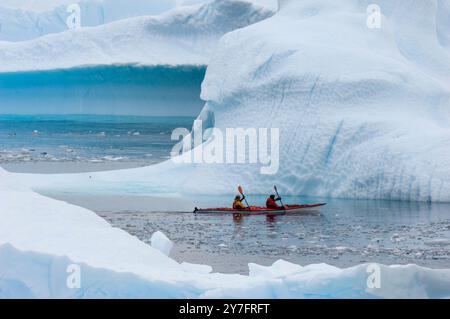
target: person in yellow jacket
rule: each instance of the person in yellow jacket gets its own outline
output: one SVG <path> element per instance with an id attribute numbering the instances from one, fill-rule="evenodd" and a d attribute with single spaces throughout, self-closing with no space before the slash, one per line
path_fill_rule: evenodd
<path id="1" fill-rule="evenodd" d="M 232 204 L 233 209 L 244 209 L 248 208 L 244 205 L 243 201 L 245 198 L 245 196 L 242 197 L 242 198 L 238 195 L 234 198 L 233 205 Z"/>

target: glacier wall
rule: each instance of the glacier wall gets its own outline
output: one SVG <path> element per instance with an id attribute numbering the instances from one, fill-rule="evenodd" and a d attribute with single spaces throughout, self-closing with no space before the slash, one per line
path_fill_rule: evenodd
<path id="1" fill-rule="evenodd" d="M 150 67 L 130 65 L 113 65 L 111 66 L 101 66 L 81 67 L 69 69 L 0 73 L 0 113 L 5 114 L 94 114 L 117 115 L 186 116 L 197 116 L 205 103 L 200 99 L 200 88 L 205 72 L 205 66 L 158 66 Z"/>

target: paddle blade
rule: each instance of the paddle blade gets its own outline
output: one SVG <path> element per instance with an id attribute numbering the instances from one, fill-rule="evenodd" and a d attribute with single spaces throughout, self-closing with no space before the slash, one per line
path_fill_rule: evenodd
<path id="1" fill-rule="evenodd" d="M 274 185 L 274 189 L 277 194 L 278 192 L 277 187 Z"/>
<path id="2" fill-rule="evenodd" d="M 238 188 L 238 192 L 242 195 L 244 194 L 243 189 L 239 184 Z"/>

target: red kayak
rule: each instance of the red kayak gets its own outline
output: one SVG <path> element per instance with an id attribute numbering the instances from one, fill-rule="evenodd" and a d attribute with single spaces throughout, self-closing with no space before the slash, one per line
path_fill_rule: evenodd
<path id="1" fill-rule="evenodd" d="M 327 205 L 324 203 L 320 203 L 316 204 L 294 205 L 285 205 L 285 209 L 271 209 L 263 207 L 259 207 L 251 206 L 250 208 L 244 209 L 239 210 L 230 208 L 219 208 L 195 209 L 193 213 L 214 214 L 246 214 L 250 215 L 263 214 L 292 214 L 305 212 L 312 211 L 318 211 L 322 206 Z"/>

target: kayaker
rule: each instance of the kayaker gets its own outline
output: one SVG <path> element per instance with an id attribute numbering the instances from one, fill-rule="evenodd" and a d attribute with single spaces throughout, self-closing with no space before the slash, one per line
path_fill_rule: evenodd
<path id="1" fill-rule="evenodd" d="M 245 209 L 247 208 L 243 203 L 242 201 L 245 199 L 245 196 L 242 196 L 242 198 L 238 195 L 237 195 L 234 200 L 233 203 L 233 209 L 237 209 L 237 210 L 241 209 Z"/>
<path id="2" fill-rule="evenodd" d="M 276 196 L 272 194 L 268 199 L 267 197 L 266 203 L 266 207 L 268 208 L 275 209 L 280 208 L 284 208 L 283 206 L 279 206 L 276 202 L 281 200 L 281 198 L 280 197 L 276 198 Z"/>

